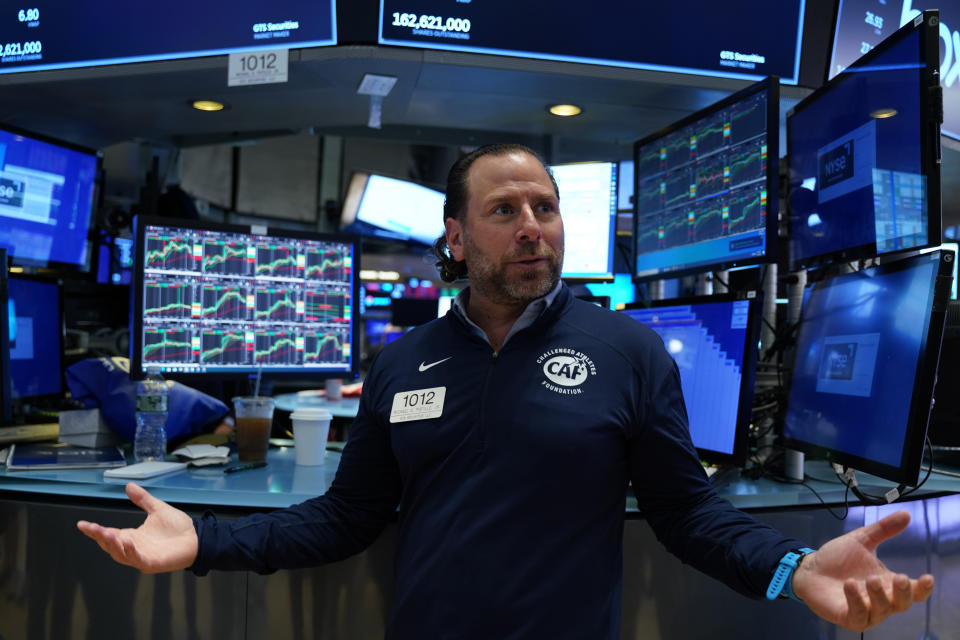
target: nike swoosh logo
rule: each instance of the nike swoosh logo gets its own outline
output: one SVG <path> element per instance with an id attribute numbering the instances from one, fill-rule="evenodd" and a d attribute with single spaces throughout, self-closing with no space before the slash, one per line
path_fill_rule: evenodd
<path id="1" fill-rule="evenodd" d="M 419 366 L 419 371 L 423 372 L 452 358 L 452 356 L 427 364 L 423 361 Z"/>

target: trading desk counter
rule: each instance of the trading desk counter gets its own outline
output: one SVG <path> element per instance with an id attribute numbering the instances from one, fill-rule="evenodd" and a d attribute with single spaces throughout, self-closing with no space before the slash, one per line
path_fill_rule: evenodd
<path id="1" fill-rule="evenodd" d="M 60 637 L 115 638 L 171 637 L 382 638 L 392 596 L 395 525 L 391 525 L 366 552 L 332 565 L 262 576 L 247 572 L 214 572 L 202 579 L 187 572 L 148 577 L 114 563 L 74 527 L 79 518 L 116 526 L 138 526 L 144 515 L 125 498 L 123 481 L 103 480 L 101 470 L 0 472 L 0 635 L 3 639 Z M 940 585 L 930 601 L 870 632 L 871 639 L 918 637 L 927 629 L 944 639 L 960 628 L 960 609 L 953 594 L 960 577 L 960 487 L 960 480 L 934 474 L 921 491 L 900 505 L 880 507 L 852 506 L 845 520 L 838 520 L 819 501 L 824 499 L 836 515 L 843 515 L 844 490 L 826 464 L 808 464 L 808 486 L 732 477 L 718 482 L 720 493 L 761 520 L 816 546 L 897 508 L 908 508 L 914 519 L 905 534 L 881 547 L 881 558 L 895 570 L 916 574 L 932 571 Z M 628 500 L 624 531 L 623 638 L 767 637 L 761 630 L 777 629 L 777 638 L 858 637 L 823 624 L 797 603 L 750 601 L 684 565 L 665 552 L 643 520 L 632 497 Z M 204 467 L 142 481 L 154 495 L 197 515 L 209 508 L 225 519 L 287 506 L 323 493 L 330 486 L 340 453 L 328 450 L 324 467 L 296 467 L 292 448 L 272 448 L 265 468 L 224 475 L 222 467 Z M 878 495 L 888 488 L 878 484 L 864 489 Z"/>

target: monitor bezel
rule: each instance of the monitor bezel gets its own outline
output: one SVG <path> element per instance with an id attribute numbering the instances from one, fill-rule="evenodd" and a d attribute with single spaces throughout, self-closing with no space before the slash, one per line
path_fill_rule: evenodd
<path id="1" fill-rule="evenodd" d="M 612 165 L 612 181 L 614 188 L 614 197 L 613 208 L 611 212 L 611 226 L 608 238 L 608 269 L 603 273 L 580 275 L 564 275 L 561 269 L 561 278 L 565 281 L 572 284 L 578 284 L 608 282 L 613 282 L 615 273 L 616 229 L 616 218 L 618 210 L 618 200 L 620 180 L 620 161 L 591 160 L 593 161 L 569 162 L 545 165 L 555 181 L 554 168 L 583 165 Z M 569 236 L 565 236 L 565 244 L 564 248 L 565 256 L 570 246 Z M 562 191 L 560 195 L 561 203 L 561 218 L 564 219 L 562 202 L 563 194 Z"/>
<path id="2" fill-rule="evenodd" d="M 9 424 L 12 420 L 12 411 L 11 407 L 12 385 L 11 378 L 9 374 L 9 331 L 7 279 L 8 275 L 7 254 L 5 248 L 0 247 L 0 424 Z"/>
<path id="3" fill-rule="evenodd" d="M 87 226 L 83 239 L 86 244 L 84 253 L 79 262 L 69 262 L 52 259 L 44 262 L 18 258 L 13 252 L 7 251 L 9 263 L 16 265 L 71 271 L 83 271 L 90 260 L 90 236 L 96 224 L 97 208 L 97 201 L 103 190 L 98 183 L 103 172 L 103 155 L 95 149 L 0 122 L 0 130 L 15 135 L 23 136 L 40 142 L 87 155 L 92 156 L 95 161 L 95 175 L 90 196 Z"/>
<path id="4" fill-rule="evenodd" d="M 146 373 L 142 362 L 143 292 L 144 255 L 142 250 L 146 227 L 151 225 L 181 228 L 193 230 L 245 234 L 331 242 L 350 243 L 354 248 L 351 289 L 351 370 L 332 370 L 298 369 L 287 371 L 277 371 L 263 368 L 263 378 L 284 380 L 299 379 L 315 379 L 320 380 L 331 378 L 353 379 L 359 376 L 361 351 L 359 341 L 359 299 L 361 247 L 361 237 L 352 234 L 306 231 L 256 225 L 227 224 L 214 222 L 151 216 L 138 216 L 133 220 L 134 262 L 131 284 L 132 290 L 130 316 L 130 376 L 135 379 L 141 379 Z M 236 371 L 222 370 L 187 372 L 163 371 L 163 377 L 188 383 L 205 376 L 227 380 L 241 380 L 257 373 L 256 367 Z"/>
<path id="5" fill-rule="evenodd" d="M 793 180 L 786 180 L 786 224 L 789 237 L 787 262 L 790 270 L 795 271 L 840 262 L 907 253 L 939 245 L 942 240 L 940 154 L 940 122 L 934 116 L 933 96 L 939 86 L 939 12 L 935 10 L 924 10 L 921 15 L 886 38 L 869 52 L 850 64 L 847 68 L 799 102 L 787 112 L 785 125 L 787 152 L 787 166 L 790 171 L 791 123 L 796 114 L 818 102 L 837 86 L 857 76 L 849 71 L 870 65 L 878 56 L 882 55 L 915 32 L 919 32 L 919 56 L 925 63 L 920 84 L 920 174 L 926 178 L 928 243 L 878 255 L 875 242 L 799 258 L 793 255 L 792 231 L 793 215 L 792 208 Z"/>
<path id="6" fill-rule="evenodd" d="M 828 461 L 909 486 L 915 486 L 918 481 L 928 427 L 932 409 L 932 402 L 949 300 L 954 256 L 951 251 L 936 249 L 882 263 L 864 270 L 839 275 L 807 285 L 803 299 L 815 288 L 826 289 L 844 282 L 867 270 L 877 270 L 877 276 L 908 269 L 930 261 L 932 253 L 940 254 L 931 304 L 931 312 L 925 332 L 924 349 L 917 362 L 907 424 L 904 429 L 900 465 L 894 466 L 792 437 L 786 436 L 786 412 L 780 433 L 783 446 L 816 457 L 825 457 Z M 804 325 L 804 309 L 801 309 L 797 341 L 799 345 Z"/>
<path id="7" fill-rule="evenodd" d="M 780 85 L 777 76 L 768 76 L 764 79 L 756 82 L 722 99 L 635 142 L 633 146 L 634 177 L 633 216 L 633 238 L 631 244 L 631 271 L 634 282 L 638 283 L 759 264 L 777 263 L 779 211 L 779 163 L 771 160 L 774 150 L 779 156 L 779 105 Z M 768 156 L 766 181 L 767 193 L 767 202 L 765 244 L 763 255 L 734 260 L 719 259 L 715 262 L 644 274 L 637 274 L 637 243 L 639 220 L 639 167 L 638 156 L 640 148 L 677 131 L 699 120 L 740 101 L 765 91 L 767 92 L 767 120 L 766 124 Z"/>
<path id="8" fill-rule="evenodd" d="M 623 304 L 622 311 L 634 309 L 648 309 L 688 305 L 692 306 L 716 303 L 731 303 L 739 301 L 749 301 L 748 322 L 745 332 L 743 362 L 741 366 L 741 381 L 738 399 L 737 419 L 734 431 L 734 444 L 732 454 L 694 446 L 702 461 L 713 464 L 740 467 L 745 466 L 749 453 L 750 427 L 752 421 L 753 401 L 755 390 L 756 371 L 759 354 L 759 338 L 762 309 L 762 292 L 752 292 L 741 293 L 732 293 L 653 300 Z"/>
<path id="9" fill-rule="evenodd" d="M 67 389 L 65 371 L 66 366 L 65 349 L 65 336 L 66 330 L 64 299 L 64 288 L 62 279 L 32 274 L 10 272 L 7 277 L 7 294 L 9 298 L 10 290 L 9 284 L 11 280 L 18 280 L 55 286 L 57 290 L 58 318 L 58 350 L 59 358 L 58 375 L 60 391 L 51 393 L 34 395 L 14 396 L 12 372 L 9 378 L 10 388 L 10 398 L 11 410 L 15 419 L 25 406 L 37 405 L 41 408 L 48 404 L 62 400 L 65 396 Z M 9 352 L 9 343 L 7 339 L 7 352 Z"/>

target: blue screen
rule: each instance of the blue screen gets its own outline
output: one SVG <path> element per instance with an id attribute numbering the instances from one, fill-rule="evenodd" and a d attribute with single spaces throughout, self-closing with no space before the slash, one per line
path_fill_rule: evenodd
<path id="1" fill-rule="evenodd" d="M 928 245 L 940 239 L 929 237 L 927 177 L 923 172 L 922 140 L 924 120 L 920 103 L 924 66 L 919 57 L 920 30 L 916 30 L 864 67 L 849 67 L 827 91 L 799 104 L 787 120 L 788 149 L 791 191 L 789 220 L 791 261 L 799 268 L 821 258 L 849 251 L 845 258 L 862 257 Z"/>
<path id="2" fill-rule="evenodd" d="M 776 2 L 733 0 L 721 3 L 686 0 L 667 2 L 623 2 L 594 5 L 579 3 L 537 6 L 536 10 L 508 0 L 467 1 L 463 0 L 381 0 L 379 43 L 627 67 L 725 77 L 756 79 L 769 75 L 779 75 L 786 84 L 797 84 L 805 0 L 780 0 Z"/>
<path id="3" fill-rule="evenodd" d="M 629 309 L 622 312 L 654 329 L 678 365 L 689 419 L 690 432 L 694 445 L 699 449 L 733 455 L 741 402 L 752 403 L 752 387 L 744 394 L 744 364 L 745 348 L 756 349 L 755 345 L 746 345 L 751 303 L 747 299 L 712 303 L 685 304 L 644 309 Z"/>
<path id="4" fill-rule="evenodd" d="M 121 0 L 100 0 L 96 5 L 74 2 L 37 3 L 11 8 L 0 22 L 0 43 L 8 43 L 0 60 L 0 73 L 6 73 L 214 55 L 230 52 L 319 46 L 336 44 L 335 1 L 287 2 L 245 2 L 168 0 L 161 3 L 128 2 Z"/>
<path id="5" fill-rule="evenodd" d="M 769 216 L 776 220 L 776 199 L 771 192 L 768 151 L 776 153 L 778 132 L 767 128 L 777 101 L 768 94 L 766 83 L 758 83 L 737 97 L 722 102 L 668 128 L 667 132 L 638 142 L 633 153 L 638 186 L 635 195 L 635 275 L 639 278 L 660 277 L 664 275 L 755 263 L 773 257 L 768 255 Z"/>
<path id="6" fill-rule="evenodd" d="M 784 435 L 788 438 L 895 467 L 901 464 L 918 363 L 925 353 L 939 259 L 939 252 L 921 256 L 912 267 L 889 272 L 881 272 L 873 268 L 833 278 L 809 287 L 804 297 L 793 378 L 786 417 Z"/>
<path id="7" fill-rule="evenodd" d="M 10 337 L 10 369 L 14 398 L 33 397 L 62 393 L 61 355 L 62 331 L 59 289 L 58 284 L 24 279 L 11 275 L 9 279 Z"/>
<path id="8" fill-rule="evenodd" d="M 840 0 L 828 77 L 832 78 L 863 55 L 867 53 L 891 34 L 919 16 L 921 9 L 938 8 L 940 15 L 940 73 L 944 104 L 943 134 L 960 140 L 960 83 L 956 82 L 960 74 L 960 48 L 955 43 L 960 42 L 960 0 L 939 0 L 935 2 L 922 3 L 911 0 Z"/>
<path id="9" fill-rule="evenodd" d="M 80 266 L 84 264 L 97 164 L 97 156 L 0 129 L 0 247 L 6 248 L 16 263 L 40 265 L 54 262 Z"/>

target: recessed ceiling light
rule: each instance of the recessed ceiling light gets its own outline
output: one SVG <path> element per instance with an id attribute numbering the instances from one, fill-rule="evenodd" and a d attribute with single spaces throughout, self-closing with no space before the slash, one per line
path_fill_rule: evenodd
<path id="1" fill-rule="evenodd" d="M 894 116 L 899 112 L 894 108 L 881 108 L 883 109 L 878 109 L 871 112 L 870 115 L 873 118 L 880 119 L 889 118 Z"/>
<path id="2" fill-rule="evenodd" d="M 571 104 L 556 104 L 548 107 L 548 110 L 551 114 L 562 117 L 574 116 L 579 114 L 583 111 L 579 106 Z"/>
<path id="3" fill-rule="evenodd" d="M 224 109 L 225 105 L 219 102 L 211 100 L 196 100 L 192 102 L 193 109 L 204 111 L 219 111 Z"/>

